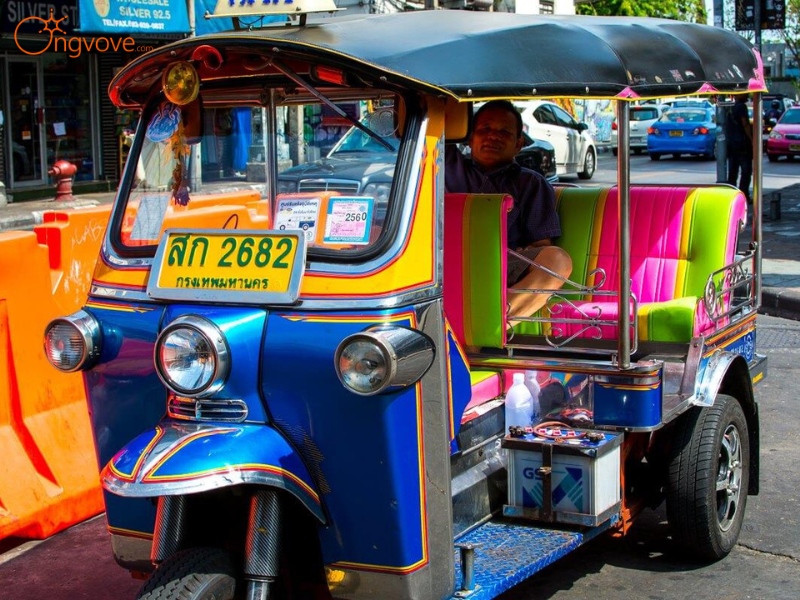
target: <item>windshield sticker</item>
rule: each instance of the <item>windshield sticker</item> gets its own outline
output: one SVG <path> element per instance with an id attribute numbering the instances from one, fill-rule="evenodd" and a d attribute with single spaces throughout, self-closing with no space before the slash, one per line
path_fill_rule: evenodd
<path id="1" fill-rule="evenodd" d="M 286 198 L 278 200 L 275 218 L 275 228 L 282 230 L 303 230 L 308 244 L 314 243 L 318 221 L 321 199 L 317 197 L 310 197 L 306 198 Z"/>
<path id="2" fill-rule="evenodd" d="M 373 215 L 374 197 L 336 197 L 329 200 L 325 229 L 324 243 L 339 244 L 337 243 L 359 244 L 363 245 L 368 244 Z"/>

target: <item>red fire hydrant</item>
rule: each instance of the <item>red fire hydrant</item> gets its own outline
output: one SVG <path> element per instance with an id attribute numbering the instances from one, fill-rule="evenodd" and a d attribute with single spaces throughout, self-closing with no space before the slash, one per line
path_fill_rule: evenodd
<path id="1" fill-rule="evenodd" d="M 77 168 L 74 164 L 64 160 L 58 160 L 48 171 L 49 175 L 57 179 L 55 201 L 71 201 L 75 199 L 72 193 L 72 179 L 77 172 Z"/>

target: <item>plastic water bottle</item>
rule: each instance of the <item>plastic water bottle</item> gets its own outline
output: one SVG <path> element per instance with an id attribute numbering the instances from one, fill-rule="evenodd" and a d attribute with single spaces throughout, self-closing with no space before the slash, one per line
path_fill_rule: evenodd
<path id="1" fill-rule="evenodd" d="M 537 378 L 537 371 L 525 371 L 525 384 L 531 394 L 532 400 L 532 409 L 531 422 L 534 424 L 538 423 L 542 418 L 539 398 L 541 390 Z"/>
<path id="2" fill-rule="evenodd" d="M 506 393 L 505 402 L 505 419 L 506 431 L 511 426 L 517 426 L 526 427 L 531 424 L 532 412 L 533 408 L 531 395 L 525 384 L 525 373 L 515 373 L 513 377 L 513 384 Z"/>

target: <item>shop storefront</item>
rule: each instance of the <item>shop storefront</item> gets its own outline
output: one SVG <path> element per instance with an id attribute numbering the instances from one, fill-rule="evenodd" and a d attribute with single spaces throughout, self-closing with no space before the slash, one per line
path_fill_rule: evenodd
<path id="1" fill-rule="evenodd" d="M 125 122 L 132 120 L 130 115 L 117 115 L 107 96 L 107 87 L 116 70 L 145 51 L 188 34 L 185 0 L 160 0 L 161 17 L 181 23 L 181 32 L 154 30 L 142 33 L 130 28 L 130 23 L 114 19 L 130 2 L 88 2 L 95 24 L 77 0 L 50 0 L 45 3 L 15 0 L 8 0 L 0 13 L 0 179 L 5 185 L 6 194 L 15 199 L 45 197 L 52 192 L 54 182 L 47 172 L 58 160 L 66 160 L 76 165 L 75 187 L 89 191 L 114 190 L 121 173 L 121 155 L 124 151 Z M 184 12 L 181 19 L 170 13 L 172 3 Z M 154 8 L 148 8 L 150 15 L 146 26 L 154 27 Z"/>

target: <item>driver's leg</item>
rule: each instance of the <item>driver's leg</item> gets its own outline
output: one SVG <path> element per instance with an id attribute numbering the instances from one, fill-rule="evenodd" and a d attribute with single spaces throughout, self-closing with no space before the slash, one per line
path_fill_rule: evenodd
<path id="1" fill-rule="evenodd" d="M 564 282 L 561 278 L 568 278 L 572 270 L 572 260 L 568 253 L 558 246 L 545 246 L 536 249 L 533 264 L 521 279 L 511 286 L 511 290 L 539 289 L 556 290 L 561 288 Z M 530 316 L 543 307 L 551 294 L 547 293 L 509 292 L 509 320 L 513 323 L 513 316 Z M 561 277 L 557 277 L 535 265 L 540 265 Z"/>

